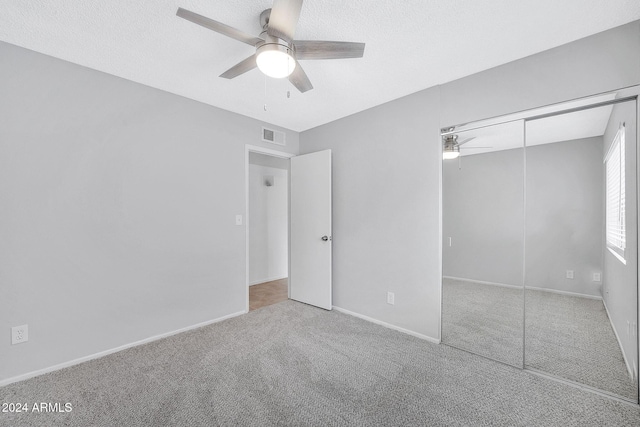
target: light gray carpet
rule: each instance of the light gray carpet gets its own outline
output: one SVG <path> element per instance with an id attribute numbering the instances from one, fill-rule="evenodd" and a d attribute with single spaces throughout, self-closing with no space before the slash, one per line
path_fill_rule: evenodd
<path id="1" fill-rule="evenodd" d="M 637 400 L 637 383 L 630 379 L 621 351 L 602 301 L 578 297 L 526 289 L 526 348 L 525 365 L 574 381 L 614 393 L 633 400 Z"/>
<path id="2" fill-rule="evenodd" d="M 526 289 L 526 338 L 525 366 L 637 401 L 637 383 L 629 378 L 619 345 L 605 311 L 603 301 Z M 455 280 L 445 279 L 443 283 L 443 307 L 442 342 L 516 366 L 522 366 L 522 290 Z"/>
<path id="3" fill-rule="evenodd" d="M 522 367 L 523 361 L 523 293 L 521 289 L 489 285 L 485 285 L 461 280 L 443 279 L 442 330 L 442 342 L 481 355 L 515 366 Z"/>
<path id="4" fill-rule="evenodd" d="M 19 402 L 49 401 L 73 403 L 73 412 L 65 414 L 0 414 L 0 425 L 23 426 L 166 426 L 264 425 L 461 426 L 636 426 L 640 424 L 640 409 L 552 381 L 442 345 L 437 345 L 339 313 L 326 311 L 290 301 L 285 301 L 242 316 L 19 383 L 0 388 L 0 401 Z"/>

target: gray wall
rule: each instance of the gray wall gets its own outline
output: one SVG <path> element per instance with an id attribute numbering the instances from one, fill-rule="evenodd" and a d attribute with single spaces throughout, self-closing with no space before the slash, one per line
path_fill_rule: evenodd
<path id="1" fill-rule="evenodd" d="M 584 139 L 533 146 L 526 149 L 526 247 L 525 252 L 526 286 L 542 288 L 601 297 L 601 282 L 593 282 L 593 273 L 603 273 L 602 232 L 604 225 L 604 177 L 602 157 L 602 137 Z M 566 270 L 574 270 L 574 279 L 566 279 Z"/>
<path id="2" fill-rule="evenodd" d="M 442 85 L 440 107 L 443 126 L 454 125 L 507 114 L 640 84 L 640 20 L 628 24 L 482 72 Z"/>
<path id="3" fill-rule="evenodd" d="M 614 106 L 604 137 L 604 148 L 603 153 L 607 153 L 614 139 L 621 121 L 626 123 L 626 137 L 625 166 L 626 178 L 625 183 L 627 246 L 625 253 L 626 265 L 617 259 L 603 244 L 604 258 L 604 293 L 603 297 L 614 328 L 619 338 L 626 359 L 632 369 L 637 360 L 637 336 L 627 335 L 627 322 L 636 323 L 637 319 L 638 296 L 637 291 L 638 282 L 637 271 L 637 224 L 631 219 L 637 217 L 636 159 L 637 155 L 636 148 L 637 130 L 636 119 L 637 115 L 635 102 L 627 102 Z"/>
<path id="4" fill-rule="evenodd" d="M 411 95 L 305 132 L 301 134 L 301 151 L 306 153 L 328 148 L 333 150 L 334 172 L 334 305 L 439 339 L 441 263 L 440 208 L 441 127 L 473 121 L 634 85 L 640 84 L 640 20 L 626 25 L 480 73 Z M 385 304 L 384 292 L 396 289 L 396 306 Z"/>
<path id="5" fill-rule="evenodd" d="M 312 152 L 328 148 L 332 149 L 333 179 L 333 305 L 432 337 L 438 337 L 440 313 L 440 261 L 437 249 L 439 245 L 439 183 L 441 153 L 439 145 L 426 143 L 439 138 L 438 88 L 420 92 L 301 134 L 301 151 Z M 386 304 L 387 291 L 395 292 L 395 305 Z"/>
<path id="6" fill-rule="evenodd" d="M 524 215 L 524 154 L 522 148 L 499 151 L 483 154 L 463 156 L 460 165 L 456 160 L 443 162 L 443 275 L 451 277 L 518 286 L 522 286 L 524 241 L 523 237 Z M 448 246 L 450 236 L 452 245 Z"/>
<path id="7" fill-rule="evenodd" d="M 245 227 L 234 226 L 235 215 L 245 213 L 245 144 L 261 145 L 260 136 L 264 123 L 0 42 L 0 304 L 0 381 L 8 378 L 245 310 Z M 9 327 L 29 324 L 29 343 L 10 346 Z M 287 131 L 287 151 L 298 151 L 298 133 Z"/>

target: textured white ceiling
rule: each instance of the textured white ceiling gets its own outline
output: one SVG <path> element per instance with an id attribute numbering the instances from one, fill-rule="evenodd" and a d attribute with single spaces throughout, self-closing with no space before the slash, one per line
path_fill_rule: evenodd
<path id="1" fill-rule="evenodd" d="M 286 80 L 267 79 L 256 69 L 231 81 L 217 76 L 254 52 L 253 48 L 179 18 L 174 14 L 179 6 L 256 35 L 260 32 L 259 13 L 273 4 L 270 0 L 225 1 L 221 0 L 3 0 L 0 4 L 0 40 L 40 52 L 297 131 L 302 131 L 423 89 L 468 75 L 612 28 L 640 18 L 640 0 L 448 0 L 350 0 L 306 0 L 303 5 L 295 38 L 363 42 L 367 44 L 363 59 L 308 61 L 302 63 L 314 86 L 312 91 L 300 95 Z"/>

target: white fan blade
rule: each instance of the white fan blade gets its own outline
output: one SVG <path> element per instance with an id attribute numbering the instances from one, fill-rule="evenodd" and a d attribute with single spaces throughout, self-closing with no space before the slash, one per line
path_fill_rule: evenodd
<path id="1" fill-rule="evenodd" d="M 293 41 L 295 31 L 299 18 L 302 5 L 302 0 L 275 0 L 272 7 L 267 28 L 267 32 L 270 36 L 277 37 L 286 41 L 289 42 Z"/>

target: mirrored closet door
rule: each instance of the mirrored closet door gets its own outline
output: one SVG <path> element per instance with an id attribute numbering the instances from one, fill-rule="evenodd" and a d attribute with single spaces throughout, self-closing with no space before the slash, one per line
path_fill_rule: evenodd
<path id="1" fill-rule="evenodd" d="M 637 87 L 474 123 L 442 129 L 443 157 L 443 234 L 442 343 L 559 380 L 638 403 L 638 202 L 637 99 L 640 89 Z"/>
<path id="2" fill-rule="evenodd" d="M 444 135 L 444 155 L 456 158 L 443 161 L 443 275 L 442 340 L 446 344 L 505 363 L 521 367 L 523 362 L 523 297 L 524 153 L 524 122 L 520 120 L 512 122 Z"/>
<path id="3" fill-rule="evenodd" d="M 637 234 L 635 100 L 570 112 L 526 121 L 526 143 L 525 328 L 525 366 L 570 381 L 598 389 L 634 401 L 638 400 L 637 369 Z"/>

